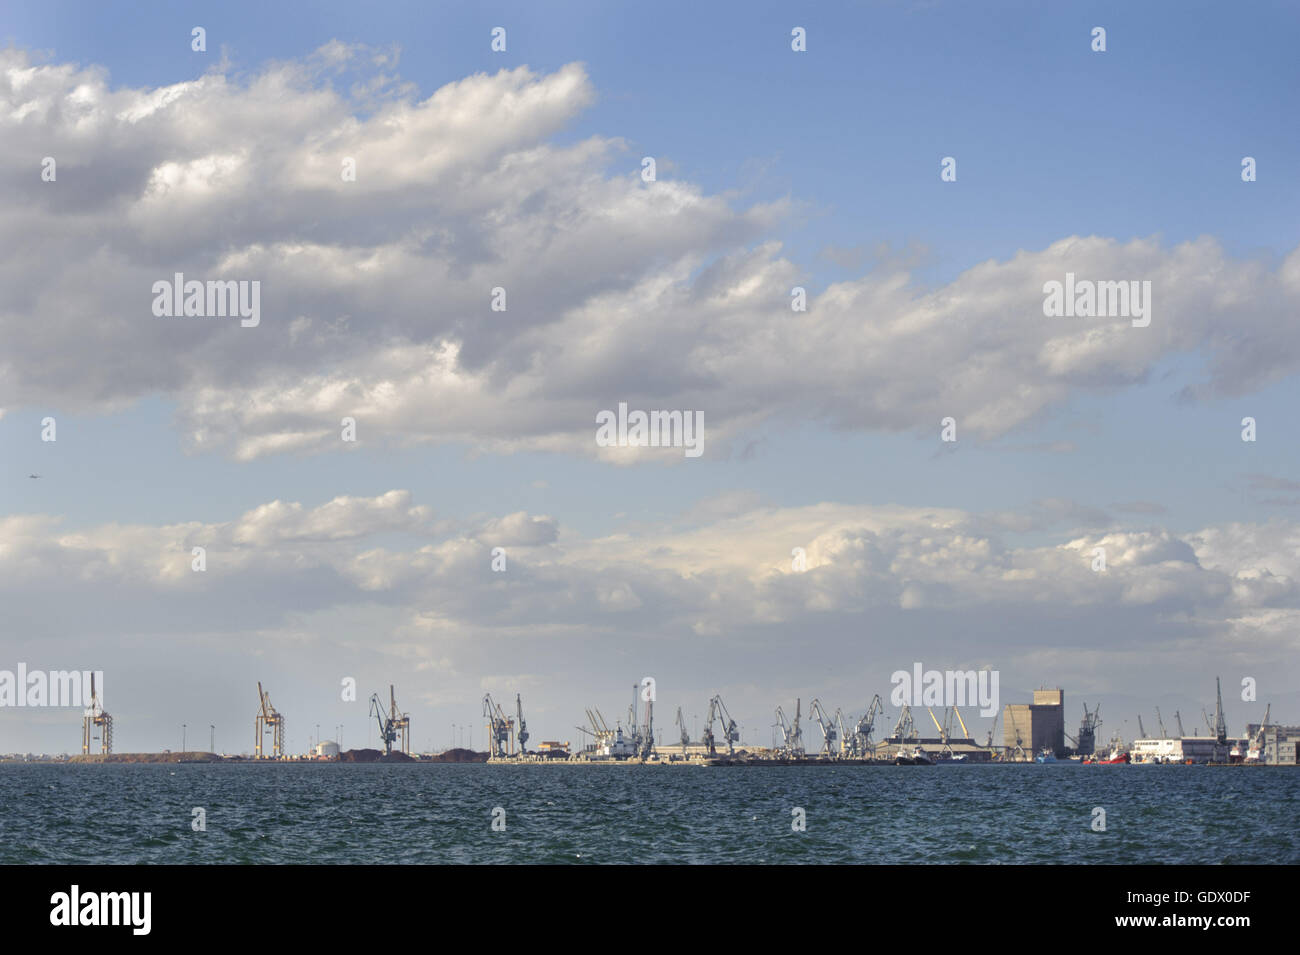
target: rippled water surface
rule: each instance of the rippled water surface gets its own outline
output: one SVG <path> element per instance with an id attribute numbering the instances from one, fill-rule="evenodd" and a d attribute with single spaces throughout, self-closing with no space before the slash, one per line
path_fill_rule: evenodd
<path id="1" fill-rule="evenodd" d="M 511 766 L 431 764 L 203 765 L 0 765 L 0 863 L 492 863 L 563 862 L 1152 863 L 1300 863 L 1300 769 L 1242 768 L 1039 765 L 766 768 Z M 192 808 L 206 809 L 206 832 L 191 831 Z M 1094 806 L 1106 810 L 1106 832 L 1091 829 Z M 505 809 L 506 831 L 491 830 L 493 807 Z M 791 831 L 795 806 L 806 813 L 806 832 Z"/>

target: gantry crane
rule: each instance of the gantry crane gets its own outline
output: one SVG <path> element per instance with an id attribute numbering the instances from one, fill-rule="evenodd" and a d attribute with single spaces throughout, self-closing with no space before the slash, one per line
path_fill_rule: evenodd
<path id="1" fill-rule="evenodd" d="M 1214 732 L 1219 745 L 1227 745 L 1227 727 L 1222 705 L 1221 686 L 1220 678 L 1216 676 L 1216 712 Z"/>
<path id="2" fill-rule="evenodd" d="M 1084 716 L 1080 726 L 1078 738 L 1065 734 L 1068 739 L 1073 743 L 1077 754 L 1083 756 L 1093 755 L 1095 751 L 1096 728 L 1102 724 L 1099 718 L 1099 706 L 1094 710 L 1090 711 L 1084 702 Z"/>
<path id="3" fill-rule="evenodd" d="M 707 736 L 710 747 L 710 754 L 713 753 L 714 738 L 712 728 L 715 717 L 719 722 L 723 730 L 723 736 L 729 756 L 734 754 L 734 744 L 739 741 L 740 737 L 737 723 L 730 715 L 720 695 L 715 695 L 710 701 L 708 713 Z"/>
<path id="4" fill-rule="evenodd" d="M 511 739 L 513 732 L 513 720 L 506 718 L 500 706 L 493 701 L 489 692 L 483 699 L 483 711 L 482 715 L 488 719 L 487 727 L 489 734 L 489 750 L 490 758 L 499 758 L 508 757 L 511 753 Z"/>
<path id="5" fill-rule="evenodd" d="M 810 703 L 809 716 L 817 720 L 823 736 L 823 743 L 822 754 L 832 759 L 836 755 L 834 746 L 837 735 L 833 722 L 829 720 L 818 698 L 814 698 Z"/>
<path id="6" fill-rule="evenodd" d="M 680 705 L 676 713 L 676 723 L 680 731 L 680 740 L 683 758 L 687 757 L 687 752 L 690 741 L 690 735 L 687 727 L 685 723 L 683 714 Z"/>
<path id="7" fill-rule="evenodd" d="M 1266 711 L 1258 730 L 1253 740 L 1254 759 L 1259 760 L 1267 760 L 1266 747 L 1266 732 L 1269 722 L 1269 718 L 1271 714 L 1271 701 L 1266 707 Z M 1248 745 L 1248 758 L 1252 755 Z"/>
<path id="8" fill-rule="evenodd" d="M 518 755 L 527 755 L 526 743 L 529 738 L 522 710 L 521 696 L 518 692 L 516 697 L 517 715 L 517 722 L 516 747 Z"/>
<path id="9" fill-rule="evenodd" d="M 794 754 L 798 757 L 803 757 L 805 753 L 802 737 L 802 732 L 800 724 L 801 720 L 801 700 L 797 698 L 796 703 L 796 710 L 793 721 L 791 731 L 791 740 Z"/>
<path id="10" fill-rule="evenodd" d="M 95 728 L 99 729 L 100 749 L 101 754 L 112 754 L 112 717 L 105 710 L 95 686 L 95 674 L 91 671 L 91 693 L 83 717 L 83 737 L 82 754 L 89 754 Z"/>
<path id="11" fill-rule="evenodd" d="M 636 705 L 639 697 L 640 684 L 633 684 L 633 697 L 627 713 L 627 720 L 629 728 L 628 733 L 633 753 L 640 753 L 641 742 Z"/>
<path id="12" fill-rule="evenodd" d="M 279 759 L 284 757 L 284 717 L 274 709 L 259 680 L 258 685 L 260 707 L 255 717 L 255 758 L 263 758 L 263 744 L 265 732 L 270 731 L 272 735 L 272 758 Z"/>
<path id="13" fill-rule="evenodd" d="M 985 748 L 992 750 L 993 748 L 993 741 L 1000 713 L 1001 712 L 995 711 L 994 719 L 988 731 Z"/>
<path id="14" fill-rule="evenodd" d="M 1004 749 L 1008 750 L 1010 756 L 1017 761 L 1027 759 L 1023 744 L 1023 739 L 1015 719 L 1014 714 L 1010 708 L 1008 708 L 1007 714 L 1012 724 L 1012 731 L 1014 735 L 1014 747 L 1007 747 L 1004 740 Z"/>
<path id="15" fill-rule="evenodd" d="M 1167 732 L 1158 706 L 1154 709 L 1156 709 L 1157 718 L 1160 729 L 1162 739 L 1167 738 Z"/>
<path id="16" fill-rule="evenodd" d="M 392 716 L 386 715 L 380 699 L 376 693 L 372 693 L 370 700 L 370 706 L 369 715 L 375 717 L 377 721 L 380 739 L 384 747 L 385 756 L 391 756 L 393 743 L 396 739 L 397 735 Z"/>
<path id="17" fill-rule="evenodd" d="M 390 702 L 389 717 L 392 729 L 396 736 L 395 742 L 399 742 L 399 750 L 408 756 L 410 751 L 409 736 L 409 729 L 410 719 L 409 714 L 399 712 L 395 699 L 395 687 L 390 683 Z"/>
<path id="18" fill-rule="evenodd" d="M 918 736 L 913 722 L 910 705 L 904 704 L 893 732 L 892 737 L 895 741 L 903 741 L 916 740 Z"/>
<path id="19" fill-rule="evenodd" d="M 654 699 L 645 699 L 645 722 L 635 736 L 637 756 L 644 762 L 655 754 L 653 718 Z"/>
<path id="20" fill-rule="evenodd" d="M 788 756 L 790 751 L 789 743 L 790 737 L 789 727 L 781 706 L 778 705 L 775 711 L 775 719 L 774 728 L 780 731 L 781 741 L 777 751 L 784 756 Z"/>
<path id="21" fill-rule="evenodd" d="M 1146 740 L 1147 736 L 1140 714 L 1139 713 L 1137 719 L 1138 719 L 1140 739 L 1141 738 Z"/>
<path id="22" fill-rule="evenodd" d="M 804 755 L 799 720 L 797 702 L 797 710 L 795 720 L 793 724 L 788 723 L 781 707 L 777 707 L 775 713 L 777 721 L 775 725 L 781 731 L 781 744 L 779 748 L 781 755 L 786 758 L 797 758 Z"/>
<path id="23" fill-rule="evenodd" d="M 871 749 L 871 736 L 873 732 L 875 719 L 883 709 L 883 702 L 878 694 L 873 697 L 866 713 L 857 723 L 855 727 L 854 738 L 855 748 L 863 755 L 874 755 Z"/>
<path id="24" fill-rule="evenodd" d="M 837 708 L 834 717 L 834 722 L 839 735 L 839 754 L 842 756 L 848 755 L 855 756 L 860 755 L 856 752 L 855 743 L 846 731 L 842 708 Z"/>
<path id="25" fill-rule="evenodd" d="M 1179 710 L 1176 710 L 1174 715 L 1178 733 L 1178 738 L 1183 738 L 1185 734 Z"/>

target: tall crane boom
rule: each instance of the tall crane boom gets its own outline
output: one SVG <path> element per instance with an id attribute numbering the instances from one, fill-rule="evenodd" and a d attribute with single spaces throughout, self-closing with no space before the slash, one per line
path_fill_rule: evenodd
<path id="1" fill-rule="evenodd" d="M 964 739 L 971 739 L 970 734 L 965 724 L 957 707 L 955 705 L 951 708 L 954 713 L 961 728 Z"/>
<path id="2" fill-rule="evenodd" d="M 864 755 L 873 755 L 871 738 L 874 728 L 874 722 L 876 718 L 883 710 L 883 702 L 878 694 L 873 697 L 865 715 L 857 722 L 854 733 L 855 745 L 858 752 Z"/>
<path id="3" fill-rule="evenodd" d="M 410 754 L 409 734 L 410 719 L 409 714 L 400 712 L 395 700 L 395 687 L 390 683 L 390 699 L 389 718 L 395 738 L 401 752 Z"/>
<path id="4" fill-rule="evenodd" d="M 95 737 L 94 732 L 98 728 L 101 744 L 100 753 L 105 754 L 112 754 L 112 732 L 113 720 L 111 715 L 104 709 L 103 702 L 96 688 L 94 671 L 91 671 L 90 684 L 90 696 L 83 714 L 83 737 L 82 750 L 83 754 L 89 754 Z"/>
<path id="5" fill-rule="evenodd" d="M 737 723 L 730 715 L 720 695 L 716 695 L 710 700 L 709 715 L 709 727 L 710 737 L 712 741 L 712 726 L 715 715 L 723 729 L 723 737 L 727 747 L 728 755 L 734 755 L 734 744 L 739 741 L 740 737 Z"/>
<path id="6" fill-rule="evenodd" d="M 380 739 L 383 745 L 386 756 L 391 756 L 393 743 L 397 735 L 391 715 L 386 716 L 384 708 L 380 699 L 376 693 L 372 693 L 370 700 L 370 715 L 376 718 Z"/>
<path id="7" fill-rule="evenodd" d="M 517 749 L 520 754 L 527 754 L 526 743 L 529 738 L 522 710 L 521 696 L 518 692 L 516 697 L 517 715 L 517 724 L 518 728 L 516 737 Z"/>
<path id="8" fill-rule="evenodd" d="M 1226 745 L 1227 741 L 1227 730 L 1225 716 L 1223 710 L 1220 678 L 1216 676 L 1216 706 L 1215 729 L 1216 740 L 1221 745 Z"/>
<path id="9" fill-rule="evenodd" d="M 483 716 L 488 719 L 487 727 L 489 734 L 489 752 L 490 758 L 502 758 L 510 755 L 510 742 L 514 727 L 513 720 L 506 718 L 502 708 L 492 698 L 489 692 L 483 699 Z"/>
<path id="10" fill-rule="evenodd" d="M 255 758 L 263 758 L 264 735 L 269 730 L 272 735 L 272 757 L 278 759 L 284 757 L 284 717 L 275 710 L 262 686 L 258 680 L 259 709 L 255 717 Z"/>
<path id="11" fill-rule="evenodd" d="M 810 704 L 809 717 L 816 719 L 823 735 L 823 754 L 828 757 L 835 757 L 834 746 L 837 736 L 837 731 L 832 721 L 827 717 L 819 699 L 815 698 Z"/>
<path id="12" fill-rule="evenodd" d="M 775 712 L 777 723 L 773 724 L 780 729 L 782 739 L 780 751 L 784 757 L 793 758 L 803 755 L 801 735 L 798 725 L 798 718 L 797 714 L 793 727 L 788 721 L 782 709 L 779 705 Z"/>

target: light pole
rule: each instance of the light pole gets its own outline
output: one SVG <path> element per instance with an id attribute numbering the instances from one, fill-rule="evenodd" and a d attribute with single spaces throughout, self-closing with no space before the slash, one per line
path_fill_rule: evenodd
<path id="1" fill-rule="evenodd" d="M 184 754 L 186 749 L 186 724 L 183 723 L 182 728 L 183 732 L 182 743 L 182 748 L 181 753 Z"/>
<path id="2" fill-rule="evenodd" d="M 210 752 L 215 753 L 215 726 L 210 723 Z"/>

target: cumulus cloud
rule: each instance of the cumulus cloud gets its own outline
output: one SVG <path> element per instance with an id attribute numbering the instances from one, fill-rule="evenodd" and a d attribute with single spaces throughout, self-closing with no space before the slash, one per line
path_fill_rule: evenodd
<path id="1" fill-rule="evenodd" d="M 579 63 L 541 74 L 523 67 L 467 77 L 423 96 L 395 77 L 392 56 L 333 42 L 300 62 L 276 63 L 245 76 L 222 69 L 165 88 L 121 88 L 101 68 L 39 62 L 21 49 L 0 51 L 0 170 L 15 186 L 0 213 L 0 233 L 10 251 L 0 267 L 0 408 L 39 402 L 69 409 L 112 410 L 153 393 L 175 400 L 187 445 L 251 457 L 339 448 L 338 421 L 356 417 L 360 442 L 462 442 L 484 450 L 547 449 L 628 459 L 593 442 L 595 413 L 626 399 L 636 407 L 703 411 L 712 448 L 766 420 L 798 417 L 849 429 L 928 430 L 950 413 L 972 437 L 1001 436 L 1079 391 L 1123 388 L 1143 381 L 1162 357 L 1203 349 L 1210 371 L 1190 397 L 1239 393 L 1294 370 L 1300 347 L 1288 324 L 1300 301 L 1300 250 L 1275 269 L 1230 257 L 1208 237 L 1168 248 L 1155 240 L 1075 236 L 969 269 L 941 288 L 921 287 L 905 261 L 877 261 L 870 272 L 811 292 L 807 313 L 790 311 L 790 288 L 807 280 L 773 236 L 797 207 L 792 200 L 739 206 L 670 175 L 644 184 L 616 132 L 561 145 L 555 139 L 597 94 Z M 260 280 L 263 322 L 250 330 L 215 319 L 157 319 L 150 313 L 152 283 L 180 272 L 192 277 Z M 1154 297 L 1151 326 L 1133 329 L 1127 319 L 1045 319 L 1042 285 L 1069 272 L 1094 280 L 1150 280 Z M 57 183 L 39 181 L 43 155 L 58 160 Z M 488 307 L 495 287 L 507 289 L 507 311 Z M 346 159 L 356 160 L 355 182 L 339 174 Z M 357 80 L 339 89 L 345 68 Z"/>
<path id="2" fill-rule="evenodd" d="M 0 589 L 12 603 L 75 585 L 86 620 L 102 625 L 112 616 L 95 607 L 96 600 L 242 602 L 244 613 L 223 624 L 239 632 L 254 618 L 258 628 L 281 628 L 295 615 L 383 607 L 373 642 L 419 643 L 412 634 L 424 632 L 427 654 L 444 655 L 436 634 L 455 631 L 499 639 L 560 628 L 605 635 L 627 626 L 659 635 L 685 630 L 725 640 L 753 628 L 777 625 L 814 633 L 843 615 L 959 613 L 988 624 L 1027 611 L 1061 619 L 1128 608 L 1151 630 L 1180 619 L 1221 637 L 1266 616 L 1300 611 L 1300 529 L 1291 523 L 1228 524 L 1181 536 L 1163 529 L 1115 530 L 1028 547 L 1003 535 L 987 517 L 958 510 L 821 504 L 802 507 L 740 507 L 736 500 L 706 523 L 653 525 L 612 537 L 588 538 L 563 530 L 553 518 L 517 512 L 459 528 L 434 522 L 428 508 L 413 504 L 409 492 L 395 490 L 373 498 L 341 497 L 316 507 L 276 500 L 223 523 L 155 526 L 111 524 L 60 534 L 58 519 L 38 514 L 0 519 Z M 508 573 L 491 571 L 491 548 L 504 543 L 512 547 Z M 208 571 L 190 570 L 190 546 L 208 547 Z M 1097 649 L 1126 644 L 1132 632 L 1102 637 Z M 1092 570 L 1095 547 L 1107 549 L 1107 570 Z M 393 547 L 393 531 L 410 534 L 410 547 Z M 806 551 L 803 571 L 790 560 L 794 546 Z M 236 598 L 253 584 L 257 599 Z"/>

